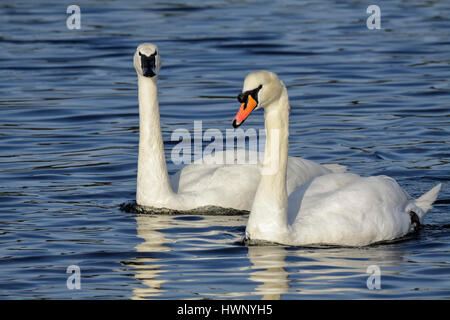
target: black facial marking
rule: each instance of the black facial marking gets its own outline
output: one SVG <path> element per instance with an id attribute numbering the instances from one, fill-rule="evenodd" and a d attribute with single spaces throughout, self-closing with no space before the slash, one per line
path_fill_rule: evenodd
<path id="1" fill-rule="evenodd" d="M 149 58 L 153 56 L 156 56 L 157 55 L 157 51 L 154 52 L 154 53 L 147 57 L 149 57 Z M 140 57 L 145 56 L 146 58 L 146 55 L 141 53 L 139 50 L 138 54 L 139 52 L 139 56 L 142 56 Z"/>
<path id="2" fill-rule="evenodd" d="M 244 93 L 240 93 L 237 97 L 237 98 L 240 103 L 244 103 L 247 99 L 248 97 L 249 96 Z"/>
<path id="3" fill-rule="evenodd" d="M 155 51 L 154 53 L 149 56 L 144 55 L 140 51 L 139 54 L 141 58 L 141 64 L 143 75 L 146 77 L 152 77 L 156 75 L 155 73 L 156 59 L 157 52 Z"/>
<path id="4" fill-rule="evenodd" d="M 261 90 L 262 86 L 263 85 L 259 85 L 258 87 L 252 90 L 249 90 L 241 93 L 237 96 L 237 100 L 241 103 L 245 103 L 244 107 L 244 111 L 246 109 L 248 100 L 248 96 L 251 95 L 254 100 L 258 103 L 258 92 Z"/>

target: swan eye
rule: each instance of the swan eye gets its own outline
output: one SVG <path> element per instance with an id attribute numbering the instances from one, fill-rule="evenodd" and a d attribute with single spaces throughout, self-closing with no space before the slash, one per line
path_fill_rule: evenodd
<path id="1" fill-rule="evenodd" d="M 254 100 L 257 101 L 258 101 L 258 93 L 262 88 L 264 86 L 260 85 L 258 87 L 252 90 L 249 90 L 241 93 L 237 96 L 237 100 L 241 103 L 243 103 L 247 101 L 248 100 L 248 96 L 251 95 Z"/>
<path id="2" fill-rule="evenodd" d="M 158 53 L 156 50 L 154 53 L 149 56 L 149 58 L 153 56 L 159 55 L 158 54 Z M 144 53 L 143 55 L 139 50 L 138 54 L 139 52 L 139 56 L 144 57 L 142 56 L 147 57 Z"/>

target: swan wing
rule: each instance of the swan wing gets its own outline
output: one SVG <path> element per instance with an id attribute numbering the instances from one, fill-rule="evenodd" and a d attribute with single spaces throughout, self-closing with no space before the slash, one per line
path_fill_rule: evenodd
<path id="1" fill-rule="evenodd" d="M 203 203 L 214 203 L 215 205 L 235 208 L 241 210 L 250 210 L 261 176 L 260 172 L 261 166 L 262 153 L 249 150 L 232 150 L 228 151 L 221 151 L 197 160 L 193 163 L 186 166 L 171 177 L 172 189 L 179 194 L 195 194 L 199 205 Z M 314 177 L 332 172 L 330 169 L 311 161 L 295 157 L 289 157 L 288 161 L 287 176 L 287 188 L 288 194 Z"/>
<path id="2" fill-rule="evenodd" d="M 411 201 L 407 193 L 399 186 L 395 180 L 387 176 L 361 177 L 357 175 L 345 173 L 321 176 L 316 178 L 308 184 L 295 191 L 289 199 L 288 214 L 294 241 L 300 243 L 314 243 L 346 245 L 364 245 L 380 241 L 391 240 L 403 236 L 409 232 L 411 227 L 411 217 L 405 209 Z"/>

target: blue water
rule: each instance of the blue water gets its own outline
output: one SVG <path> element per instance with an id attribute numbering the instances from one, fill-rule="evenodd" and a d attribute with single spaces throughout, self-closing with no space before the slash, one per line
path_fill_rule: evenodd
<path id="1" fill-rule="evenodd" d="M 183 1 L 76 1 L 81 9 L 81 30 L 66 29 L 67 3 L 51 0 L 40 3 L 32 1 L 1 1 L 0 10 L 0 299 L 88 299 L 195 298 L 281 299 L 324 298 L 356 299 L 379 298 L 450 299 L 450 19 L 449 1 L 378 1 L 381 10 L 381 30 L 368 30 L 366 9 L 372 1 L 192 1 L 187 4 Z M 395 243 L 359 248 L 301 248 L 278 246 L 245 246 L 241 243 L 247 217 L 137 215 L 119 210 L 120 204 L 135 199 L 138 144 L 137 78 L 131 61 L 135 49 L 141 41 L 158 44 L 163 64 L 159 79 L 161 118 L 167 158 L 175 144 L 170 137 L 176 128 L 192 129 L 195 120 L 203 121 L 203 128 L 229 129 L 239 103 L 235 100 L 247 72 L 262 68 L 276 72 L 287 85 L 291 101 L 290 154 L 325 163 L 338 163 L 348 166 L 350 171 L 364 175 L 389 174 L 415 198 L 439 182 L 444 183 L 438 199 L 419 233 Z M 81 289 L 68 290 L 66 283 L 69 265 L 79 265 L 81 272 Z M 369 290 L 366 284 L 370 264 L 381 268 L 381 290 Z M 255 112 L 244 127 L 262 129 L 263 112 Z M 168 160 L 171 174 L 177 167 Z"/>

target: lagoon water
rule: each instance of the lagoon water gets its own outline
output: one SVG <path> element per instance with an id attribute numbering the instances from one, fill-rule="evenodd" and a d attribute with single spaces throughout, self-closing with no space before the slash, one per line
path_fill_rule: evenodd
<path id="1" fill-rule="evenodd" d="M 76 1 L 81 9 L 81 30 L 66 29 L 66 3 L 48 0 L 39 4 L 33 1 L 3 1 L 0 5 L 0 284 L 0 299 L 263 299 L 303 299 L 450 298 L 450 3 L 446 1 L 393 1 L 381 3 L 381 30 L 369 30 L 366 25 L 368 1 L 167 1 Z M 163 64 L 159 79 L 161 120 L 170 174 L 178 168 L 169 158 L 175 144 L 170 134 L 181 127 L 192 131 L 195 121 L 202 121 L 203 129 L 216 128 L 224 132 L 231 127 L 231 121 L 239 106 L 236 100 L 246 73 L 262 68 L 276 72 L 287 85 L 291 101 L 290 154 L 325 163 L 348 165 L 349 171 L 364 175 L 387 174 L 394 178 L 415 198 L 442 181 L 442 192 L 419 233 L 396 242 L 360 248 L 319 247 L 245 246 L 242 242 L 247 216 L 190 216 L 140 215 L 120 210 L 120 204 L 135 199 L 138 144 L 137 78 L 131 61 L 135 49 L 141 41 L 158 44 Z M 66 285 L 69 265 L 78 265 L 81 271 L 81 289 L 69 290 Z M 367 267 L 377 265 L 381 273 L 381 289 L 369 290 Z M 263 112 L 256 112 L 242 128 L 263 128 Z"/>

